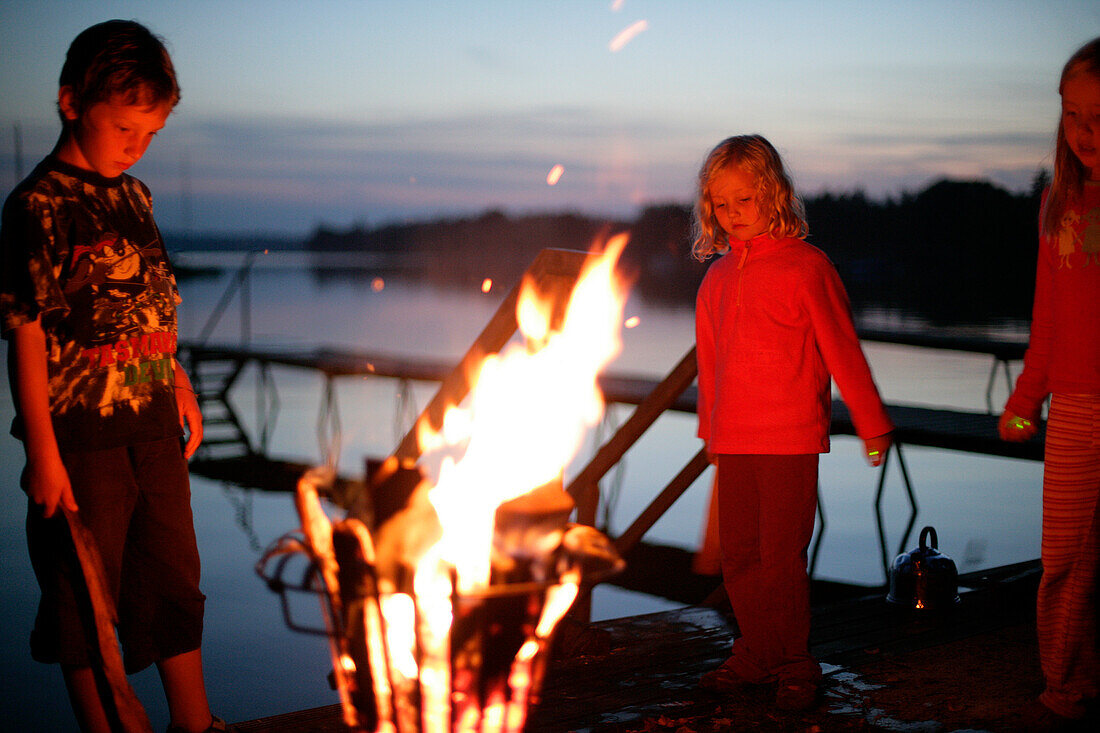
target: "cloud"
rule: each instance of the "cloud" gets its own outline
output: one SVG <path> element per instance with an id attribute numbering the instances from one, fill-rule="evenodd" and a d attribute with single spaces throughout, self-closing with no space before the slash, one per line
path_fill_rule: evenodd
<path id="1" fill-rule="evenodd" d="M 1038 169 L 1051 166 L 1052 139 L 1050 133 L 1030 132 L 940 133 L 934 132 L 901 134 L 853 133 L 811 141 L 787 151 L 797 175 L 797 183 L 807 192 L 862 189 L 872 194 L 883 196 L 919 190 L 933 180 L 944 177 L 991 181 L 1014 191 L 1028 190 Z"/>
<path id="2" fill-rule="evenodd" d="M 578 106 L 546 106 L 500 113 L 473 113 L 350 121 L 299 117 L 220 119 L 195 117 L 180 111 L 134 170 L 155 192 L 158 220 L 166 230 L 307 232 L 320 223 L 339 226 L 481 212 L 493 208 L 512 212 L 573 210 L 591 214 L 628 218 L 647 202 L 691 200 L 695 172 L 705 152 L 729 132 L 726 124 L 704 119 L 645 116 Z M 774 139 L 791 168 L 797 185 L 804 194 L 861 189 L 878 197 L 916 190 L 938 177 L 985 178 L 1015 190 L 1026 190 L 1039 166 L 1049 165 L 1050 133 L 999 131 L 961 133 L 937 128 L 891 133 L 845 129 L 833 124 L 801 133 L 777 126 Z M 25 172 L 52 146 L 57 127 L 45 124 L 25 128 Z M 546 185 L 546 172 L 557 163 L 570 172 L 555 187 Z M 0 162 L 12 161 L 11 153 L 0 147 Z"/>
<path id="3" fill-rule="evenodd" d="M 633 122 L 579 108 L 546 109 L 520 114 L 473 114 L 448 117 L 355 122 L 297 119 L 274 119 L 245 122 L 179 119 L 170 131 L 149 175 L 162 177 L 167 188 L 158 195 L 184 195 L 184 181 L 170 169 L 186 158 L 189 171 L 187 185 L 197 226 L 248 228 L 250 212 L 261 212 L 266 224 L 271 224 L 272 204 L 278 204 L 279 225 L 302 231 L 331 216 L 339 222 L 388 220 L 442 212 L 472 212 L 494 207 L 513 211 L 577 209 L 591 213 L 629 214 L 647 197 L 654 170 L 668 163 L 661 158 L 670 141 L 692 137 L 678 126 L 658 121 Z M 239 201 L 238 215 L 230 222 L 217 222 L 224 207 L 211 205 L 218 197 Z M 546 171 L 554 164 L 562 164 L 571 172 L 558 186 L 546 186 Z M 697 162 L 690 159 L 678 179 L 677 192 L 687 195 L 688 172 Z M 652 191 L 654 198 L 667 194 L 659 188 Z M 702 151 L 702 142 L 690 146 Z"/>

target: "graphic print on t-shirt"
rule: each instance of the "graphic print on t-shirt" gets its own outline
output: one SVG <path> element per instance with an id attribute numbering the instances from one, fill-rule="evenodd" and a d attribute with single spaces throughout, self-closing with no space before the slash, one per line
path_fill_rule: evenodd
<path id="1" fill-rule="evenodd" d="M 90 239 L 91 244 L 74 245 L 69 259 L 63 292 L 75 316 L 70 318 L 73 349 L 62 343 L 59 365 L 65 371 L 72 370 L 74 380 L 93 387 L 65 395 L 67 379 L 60 382 L 61 392 L 57 394 L 59 412 L 64 412 L 69 397 L 86 408 L 109 414 L 122 402 L 136 411 L 147 397 L 150 384 L 157 382 L 170 384 L 174 376 L 172 356 L 176 348 L 174 321 L 174 294 L 161 247 L 157 241 L 140 248 L 120 234 L 108 230 Z M 75 356 L 76 364 L 68 363 Z"/>

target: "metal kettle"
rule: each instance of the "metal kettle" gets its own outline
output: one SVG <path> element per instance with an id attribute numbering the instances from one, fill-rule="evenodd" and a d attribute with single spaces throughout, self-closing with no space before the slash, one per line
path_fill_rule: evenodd
<path id="1" fill-rule="evenodd" d="M 952 559 L 937 550 L 938 538 L 934 528 L 928 525 L 920 532 L 919 547 L 907 553 L 898 554 L 891 568 L 887 601 L 891 604 L 917 610 L 940 610 L 952 607 L 961 601 L 957 592 L 958 571 Z M 930 534 L 931 540 L 930 546 L 926 541 Z"/>

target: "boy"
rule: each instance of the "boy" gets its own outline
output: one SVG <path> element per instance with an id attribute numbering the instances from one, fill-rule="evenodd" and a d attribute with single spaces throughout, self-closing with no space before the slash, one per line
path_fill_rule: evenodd
<path id="1" fill-rule="evenodd" d="M 31 640 L 32 656 L 39 661 L 60 664 L 76 717 L 83 730 L 111 730 L 111 713 L 98 692 L 103 683 L 84 580 L 63 513 L 74 513 L 95 539 L 118 616 L 118 631 L 127 673 L 157 664 L 169 704 L 172 732 L 225 729 L 210 713 L 202 676 L 201 641 L 204 599 L 198 587 L 199 561 L 191 513 L 187 463 L 202 438 L 201 414 L 187 375 L 175 360 L 177 291 L 173 272 L 153 217 L 149 189 L 123 172 L 140 159 L 180 98 L 172 63 L 161 41 L 136 22 L 113 20 L 87 28 L 71 43 L 60 77 L 58 103 L 63 129 L 55 148 L 7 198 L 0 235 L 0 331 L 9 344 L 9 369 L 17 414 L 11 432 L 24 443 L 26 462 L 22 483 L 29 497 L 27 544 L 42 596 Z M 190 435 L 181 450 L 184 423 Z"/>

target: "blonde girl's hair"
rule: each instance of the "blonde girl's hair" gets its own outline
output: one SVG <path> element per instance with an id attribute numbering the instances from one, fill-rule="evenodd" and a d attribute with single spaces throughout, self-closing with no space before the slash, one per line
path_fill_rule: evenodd
<path id="1" fill-rule="evenodd" d="M 1049 236 L 1055 233 L 1068 206 L 1082 194 L 1088 172 L 1069 146 L 1065 134 L 1063 121 L 1060 114 L 1056 136 L 1054 170 L 1044 209 L 1041 214 L 1040 232 Z M 1065 82 L 1082 73 L 1090 74 L 1100 84 L 1100 38 L 1096 38 L 1084 45 L 1073 54 L 1064 66 L 1059 83 L 1059 95 L 1063 92 Z"/>
<path id="2" fill-rule="evenodd" d="M 707 156 L 698 174 L 692 255 L 702 262 L 717 253 L 725 252 L 729 247 L 728 233 L 721 228 L 714 213 L 709 189 L 718 173 L 736 166 L 751 175 L 756 183 L 757 204 L 762 214 L 770 214 L 771 219 L 767 233 L 776 238 L 792 237 L 805 238 L 809 232 L 802 201 L 796 194 L 778 152 L 764 137 L 754 134 L 729 137 L 717 145 Z"/>

